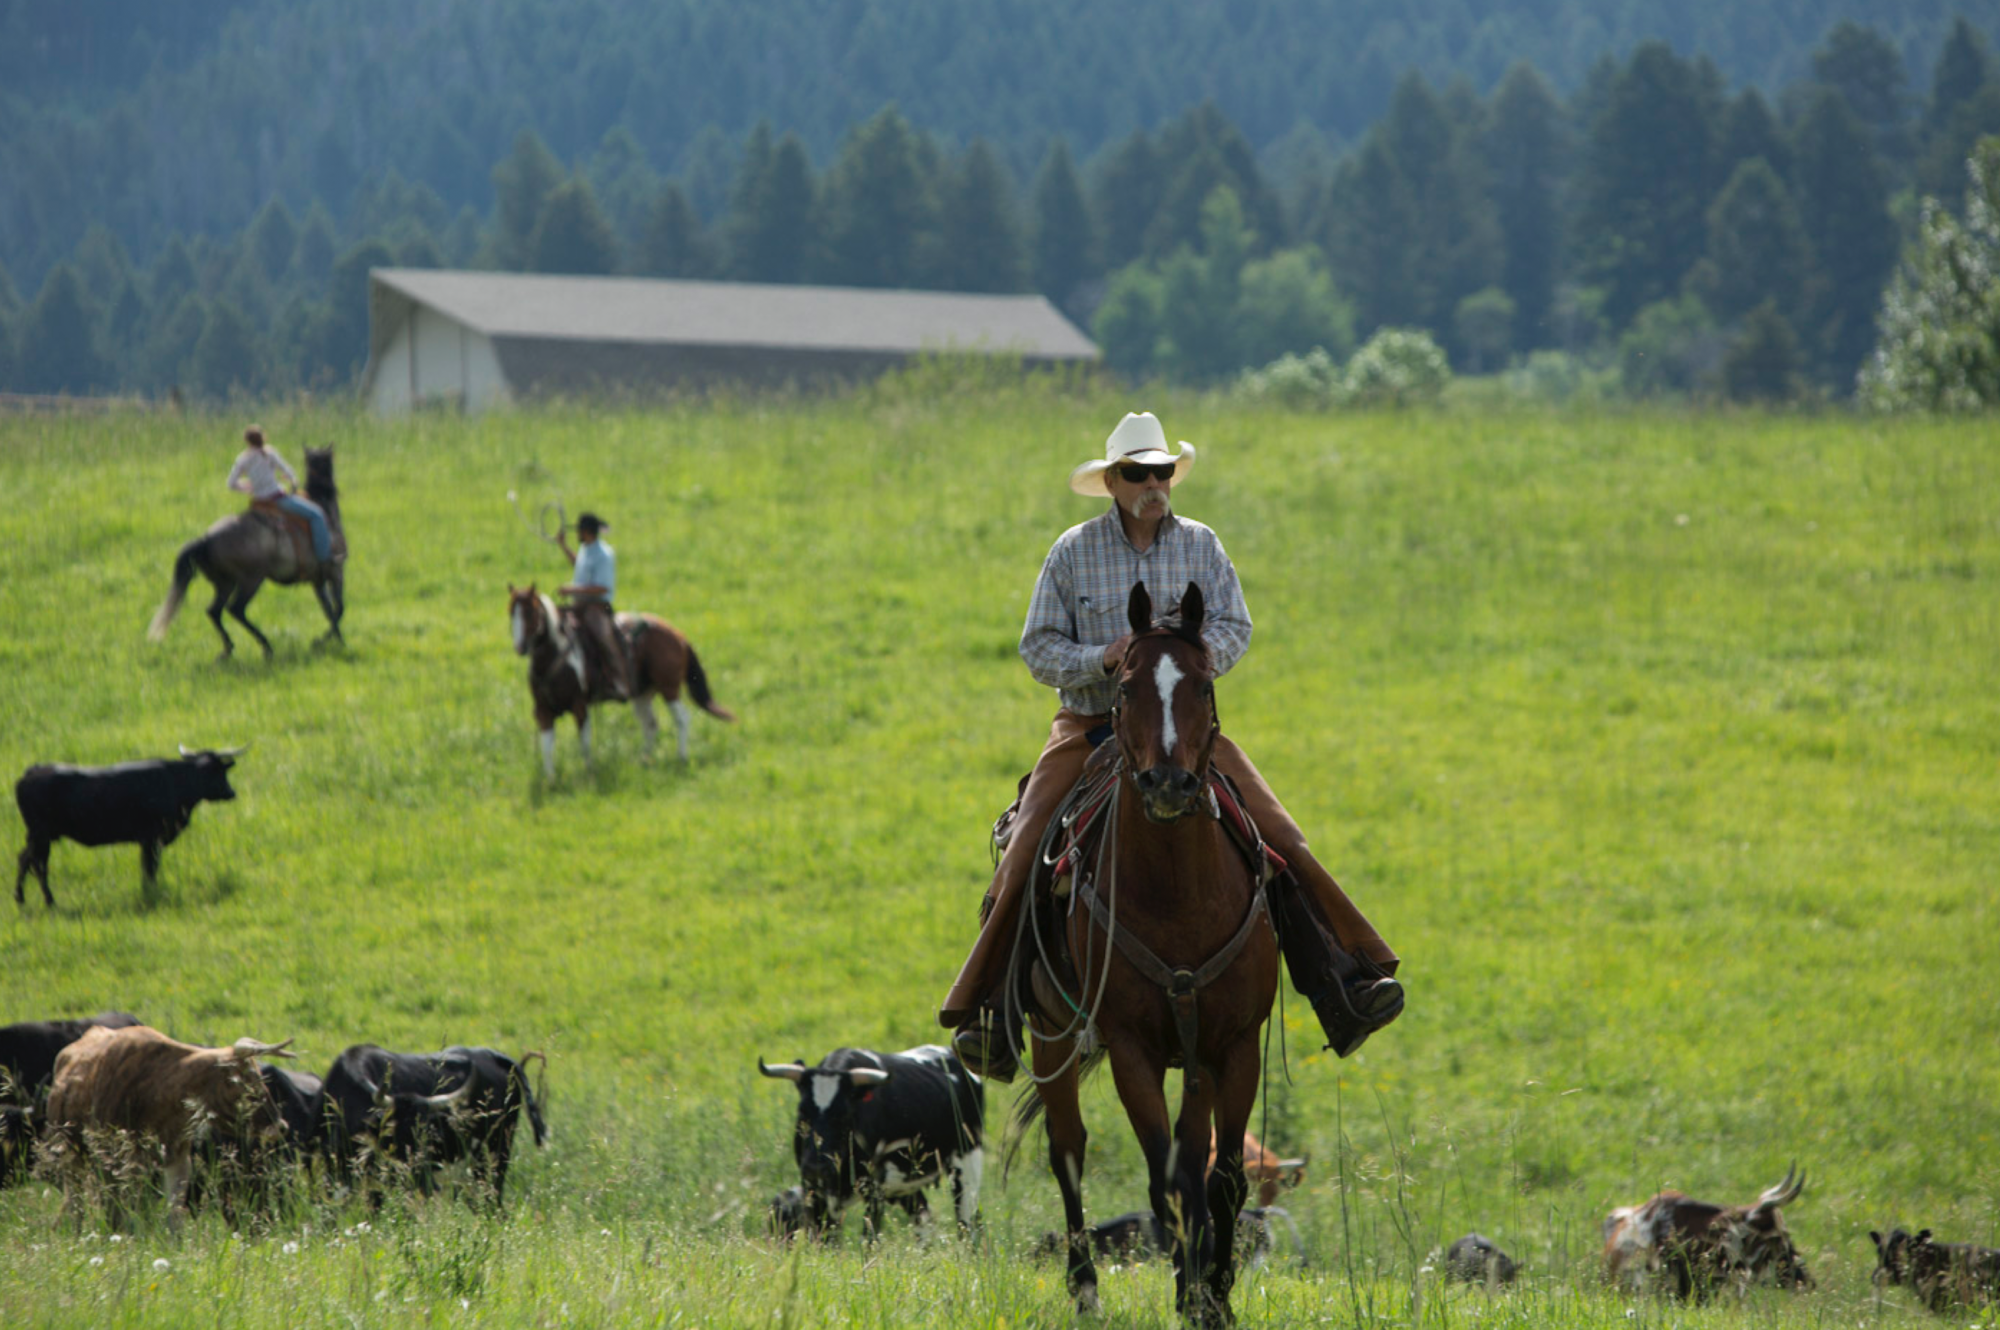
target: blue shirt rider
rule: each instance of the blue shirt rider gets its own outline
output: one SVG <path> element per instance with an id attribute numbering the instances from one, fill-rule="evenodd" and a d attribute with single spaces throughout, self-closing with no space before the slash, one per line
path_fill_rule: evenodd
<path id="1" fill-rule="evenodd" d="M 568 597 L 582 627 L 597 649 L 598 662 L 605 675 L 607 690 L 616 700 L 631 700 L 632 694 L 625 650 L 615 623 L 612 601 L 615 590 L 615 551 L 599 537 L 610 525 L 593 512 L 586 511 L 577 517 L 576 532 L 580 548 L 572 551 L 563 533 L 558 533 L 558 544 L 573 563 L 573 581 L 558 588 L 558 593 Z"/>

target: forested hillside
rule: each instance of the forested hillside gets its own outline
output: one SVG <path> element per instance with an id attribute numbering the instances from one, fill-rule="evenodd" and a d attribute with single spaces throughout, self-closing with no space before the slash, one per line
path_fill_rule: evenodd
<path id="1" fill-rule="evenodd" d="M 1316 345 L 1339 358 L 1380 327 L 1425 328 L 1461 370 L 1491 370 L 1551 350 L 1569 357 L 1555 377 L 1616 369 L 1625 391 L 1845 394 L 1870 346 L 1880 297 L 1925 194 L 1958 203 L 1973 142 L 2000 129 L 2000 83 L 1991 51 L 2000 0 L 1940 7 L 1798 3 L 1744 18 L 1739 6 L 1522 0 L 1509 4 L 1103 4 L 1077 12 L 1039 0 L 653 5 L 490 3 L 106 3 L 59 7 L 0 0 L 0 390 L 263 393 L 345 385 L 365 357 L 367 269 L 389 263 L 1046 293 L 1095 334 L 1119 370 L 1205 383 Z"/>

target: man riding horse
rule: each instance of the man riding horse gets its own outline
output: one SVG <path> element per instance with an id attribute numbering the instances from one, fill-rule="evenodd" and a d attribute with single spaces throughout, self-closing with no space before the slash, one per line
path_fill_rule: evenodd
<path id="1" fill-rule="evenodd" d="M 613 603 L 615 591 L 615 553 L 599 534 L 611 525 L 592 512 L 583 512 L 575 523 L 580 549 L 573 552 L 561 532 L 556 536 L 560 548 L 573 565 L 572 581 L 557 590 L 568 598 L 592 648 L 595 664 L 603 674 L 604 690 L 612 700 L 629 701 L 633 697 L 625 649 L 617 628 Z"/>
<path id="2" fill-rule="evenodd" d="M 1131 636 L 1125 612 L 1134 583 L 1145 582 L 1156 605 L 1173 605 L 1190 582 L 1199 586 L 1207 610 L 1199 631 L 1219 677 L 1247 651 L 1252 628 L 1235 570 L 1211 528 L 1173 513 L 1170 492 L 1193 465 L 1197 451 L 1184 441 L 1170 454 L 1161 425 L 1151 413 L 1127 414 L 1107 440 L 1105 458 L 1077 466 L 1069 480 L 1074 493 L 1113 500 L 1109 511 L 1062 534 L 1049 551 L 1033 593 L 1019 650 L 1035 680 L 1059 689 L 1060 704 L 1043 751 L 1023 788 L 1000 862 L 984 900 L 980 935 L 938 1014 L 940 1024 L 956 1030 L 952 1046 L 969 1066 L 997 1080 L 1009 1081 L 1018 1067 L 1019 1033 L 1003 1015 L 1008 1006 L 1009 948 L 1017 933 L 1018 912 L 1050 817 L 1077 782 L 1092 751 L 1110 735 L 1119 669 Z M 1270 885 L 1288 970 L 1320 1020 L 1332 1048 L 1343 1058 L 1401 1013 L 1404 1003 L 1395 954 L 1310 851 L 1304 835 L 1239 746 L 1218 734 L 1212 764 L 1232 781 L 1265 843 L 1287 866 Z"/>

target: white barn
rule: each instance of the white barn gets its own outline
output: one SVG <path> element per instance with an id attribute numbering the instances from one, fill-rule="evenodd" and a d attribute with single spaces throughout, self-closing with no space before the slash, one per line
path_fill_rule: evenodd
<path id="1" fill-rule="evenodd" d="M 922 352 L 999 353 L 1037 366 L 1095 362 L 1096 346 L 1040 295 L 993 295 L 738 283 L 461 271 L 377 269 L 370 280 L 370 356 L 361 381 L 362 398 L 375 413 L 392 415 L 435 404 L 476 412 L 540 396 L 612 393 L 643 395 L 713 387 L 821 386 L 870 378 Z"/>

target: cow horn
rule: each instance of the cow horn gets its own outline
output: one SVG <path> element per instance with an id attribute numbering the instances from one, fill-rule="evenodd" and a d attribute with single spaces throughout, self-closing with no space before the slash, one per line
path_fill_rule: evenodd
<path id="1" fill-rule="evenodd" d="M 1798 1172 L 1795 1161 L 1781 1182 L 1765 1190 L 1758 1198 L 1756 1209 L 1774 1209 L 1789 1203 L 1801 1193 L 1805 1184 L 1805 1176 Z"/>
<path id="2" fill-rule="evenodd" d="M 455 1090 L 451 1092 L 424 1097 L 423 1102 L 435 1108 L 452 1109 L 464 1103 L 473 1088 L 473 1081 L 469 1075 L 466 1080 Z"/>
<path id="3" fill-rule="evenodd" d="M 294 1038 L 289 1038 L 277 1044 L 268 1044 L 246 1036 L 238 1039 L 233 1046 L 235 1056 L 240 1060 L 248 1060 L 259 1057 L 275 1057 L 296 1058 L 297 1054 L 286 1051 Z"/>
<path id="4" fill-rule="evenodd" d="M 852 1068 L 848 1073 L 851 1083 L 857 1086 L 875 1087 L 888 1081 L 891 1075 L 888 1071 L 866 1068 Z"/>
<path id="5" fill-rule="evenodd" d="M 760 1056 L 758 1060 L 758 1069 L 763 1076 L 797 1082 L 802 1079 L 807 1070 L 801 1063 L 783 1064 L 768 1067 Z"/>
<path id="6" fill-rule="evenodd" d="M 247 743 L 231 748 L 219 750 L 215 750 L 218 756 L 230 759 L 238 757 L 248 749 L 251 743 Z"/>

